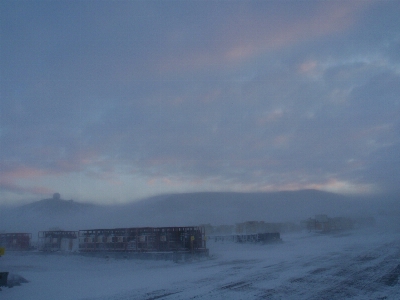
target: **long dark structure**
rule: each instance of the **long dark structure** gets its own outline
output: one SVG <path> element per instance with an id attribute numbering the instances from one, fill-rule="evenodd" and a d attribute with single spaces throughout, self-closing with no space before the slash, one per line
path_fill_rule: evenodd
<path id="1" fill-rule="evenodd" d="M 174 252 L 200 254 L 208 254 L 208 249 L 206 248 L 205 233 L 204 227 L 197 226 L 193 227 L 151 227 L 129 228 L 101 229 L 79 230 L 79 252 L 85 253 L 98 252 L 120 252 L 143 253 L 154 253 L 167 252 L 172 253 Z"/>
<path id="2" fill-rule="evenodd" d="M 282 240 L 279 232 L 272 232 L 270 233 L 264 233 L 250 234 L 222 235 L 216 236 L 218 235 L 211 236 L 208 238 L 213 239 L 217 242 L 218 241 L 230 241 L 238 243 L 262 243 L 260 244 L 268 243 L 281 242 Z"/>
<path id="3" fill-rule="evenodd" d="M 0 247 L 3 247 L 7 249 L 7 251 L 19 251 L 30 250 L 31 248 L 31 242 L 32 234 L 30 233 L 1 233 L 0 236 Z"/>
<path id="4" fill-rule="evenodd" d="M 248 243 L 246 242 L 255 243 L 266 243 L 277 242 L 281 241 L 280 234 L 281 233 L 275 232 L 273 233 L 260 233 L 254 234 L 238 235 L 234 235 L 234 241 L 240 243 Z"/>

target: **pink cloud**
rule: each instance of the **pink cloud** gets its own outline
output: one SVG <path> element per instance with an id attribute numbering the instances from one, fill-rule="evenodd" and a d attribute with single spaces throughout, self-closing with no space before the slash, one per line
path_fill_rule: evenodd
<path id="1" fill-rule="evenodd" d="M 19 166 L 8 166 L 3 164 L 1 167 L 2 171 L 0 175 L 0 189 L 6 191 L 17 193 L 26 193 L 39 195 L 48 194 L 52 192 L 52 190 L 48 188 L 40 186 L 32 187 L 26 187 L 18 183 L 21 180 L 39 180 L 43 176 L 51 174 L 52 172 L 47 171 L 40 169 L 31 167 Z"/>
<path id="2" fill-rule="evenodd" d="M 309 61 L 307 61 L 299 65 L 298 70 L 299 73 L 304 74 L 308 74 L 312 75 L 316 73 L 316 70 L 318 65 L 317 61 L 311 60 Z"/>
<path id="3" fill-rule="evenodd" d="M 313 189 L 325 191 L 342 194 L 365 194 L 373 192 L 375 188 L 374 186 L 366 184 L 361 184 L 353 183 L 346 181 L 339 180 L 335 178 L 331 178 L 320 182 L 300 182 L 274 183 L 268 184 L 270 183 L 248 184 L 242 187 L 244 190 L 253 191 L 257 190 L 263 192 L 286 191 L 293 191 L 305 189 Z"/>
<path id="4" fill-rule="evenodd" d="M 335 178 L 331 178 L 321 183 L 307 184 L 305 188 L 322 190 L 336 193 L 351 194 L 365 194 L 373 192 L 375 188 L 373 185 L 352 183 L 347 181 L 341 180 Z"/>
<path id="5" fill-rule="evenodd" d="M 260 125 L 264 125 L 267 123 L 273 122 L 277 121 L 283 117 L 284 113 L 283 109 L 279 109 L 281 108 L 270 111 L 264 113 L 263 116 L 258 119 L 258 124 Z"/>
<path id="6" fill-rule="evenodd" d="M 289 137 L 285 135 L 280 135 L 276 137 L 275 137 L 273 141 L 273 145 L 277 147 L 283 147 L 288 145 L 289 141 Z"/>
<path id="7" fill-rule="evenodd" d="M 46 175 L 46 172 L 40 169 L 29 167 L 18 166 L 16 167 L 2 166 L 2 171 L 0 175 L 0 180 L 5 181 L 11 181 L 19 179 L 32 179 L 36 178 L 40 176 Z"/>
<path id="8" fill-rule="evenodd" d="M 294 16 L 284 12 L 278 15 L 273 12 L 266 11 L 264 15 L 259 12 L 239 10 L 225 19 L 224 25 L 211 34 L 213 38 L 209 41 L 210 45 L 201 50 L 182 52 L 177 55 L 173 55 L 157 64 L 157 68 L 162 72 L 166 72 L 214 66 L 217 68 L 242 61 L 269 51 L 275 51 L 302 42 L 344 31 L 356 23 L 360 14 L 370 6 L 371 1 L 317 1 L 314 7 L 310 7 L 309 14 L 305 15 Z M 313 67 L 309 64 L 308 68 Z"/>
<path id="9" fill-rule="evenodd" d="M 2 178 L 0 178 L 0 190 L 20 194 L 26 194 L 24 193 L 39 195 L 46 195 L 53 193 L 54 191 L 46 187 L 41 186 L 29 187 L 25 187 L 16 183 L 12 180 L 5 180 Z"/>
<path id="10" fill-rule="evenodd" d="M 49 176 L 60 176 L 64 174 L 81 171 L 85 168 L 92 166 L 103 168 L 103 170 L 95 175 L 116 185 L 121 184 L 108 173 L 112 173 L 107 167 L 109 162 L 105 163 L 101 161 L 96 153 L 88 151 L 88 152 L 81 154 L 77 154 L 73 157 L 62 160 L 57 160 L 52 164 L 41 167 L 23 165 L 16 163 L 1 163 L 0 166 L 1 171 L 0 176 L 0 189 L 3 190 L 18 193 L 25 193 L 36 194 L 40 195 L 54 192 L 49 188 L 41 186 L 35 186 L 33 187 L 28 184 L 21 182 L 40 182 L 40 180 Z"/>

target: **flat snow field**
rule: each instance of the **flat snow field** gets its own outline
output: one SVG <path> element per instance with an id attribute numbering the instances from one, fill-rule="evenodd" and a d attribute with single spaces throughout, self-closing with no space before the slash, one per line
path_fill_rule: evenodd
<path id="1" fill-rule="evenodd" d="M 164 260 L 146 260 L 98 257 L 88 257 L 77 254 L 41 254 L 37 252 L 23 253 L 8 253 L 0 259 L 0 270 L 9 271 L 11 277 L 21 276 L 30 282 L 11 288 L 1 288 L 0 299 L 8 300 L 63 299 L 89 299 L 112 300 L 145 299 L 400 299 L 400 233 L 386 233 L 365 230 L 334 234 L 300 233 L 282 235 L 283 243 L 261 245 L 255 244 L 238 244 L 231 242 L 219 242 L 209 241 L 210 257 L 206 259 L 176 262 Z"/>

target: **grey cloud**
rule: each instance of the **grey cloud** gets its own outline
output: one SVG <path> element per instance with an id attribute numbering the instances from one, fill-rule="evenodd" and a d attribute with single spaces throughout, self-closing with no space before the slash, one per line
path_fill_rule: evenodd
<path id="1" fill-rule="evenodd" d="M 372 182 L 378 184 L 383 192 L 390 193 L 399 193 L 400 189 L 399 185 L 400 179 L 400 143 L 398 142 L 392 145 L 382 147 L 374 152 L 367 158 L 368 162 L 366 170 L 363 170 L 362 174 L 356 174 L 359 176 L 366 182 Z"/>
<path id="2" fill-rule="evenodd" d="M 147 176 L 156 174 L 194 178 L 218 177 L 228 182 L 281 184 L 295 182 L 320 183 L 334 177 L 362 183 L 378 182 L 382 185 L 394 186 L 392 180 L 382 175 L 384 157 L 395 166 L 398 159 L 395 154 L 399 135 L 399 109 L 400 81 L 397 64 L 398 33 L 394 28 L 400 23 L 393 3 L 376 3 L 361 10 L 349 10 L 353 22 L 342 28 L 332 27 L 326 34 L 305 32 L 297 42 L 282 44 L 277 48 L 260 45 L 260 39 L 272 36 L 276 30 L 290 29 L 293 19 L 304 20 L 312 7 L 316 11 L 326 4 L 317 1 L 276 7 L 278 2 L 269 1 L 228 3 L 217 1 L 181 3 L 179 7 L 170 6 L 169 2 L 123 2 L 118 6 L 106 1 L 94 6 L 83 1 L 75 5 L 33 3 L 20 10 L 11 1 L 10 17 L 2 11 L 2 25 L 9 21 L 8 33 L 2 37 L 2 100 L 0 104 L 1 122 L 1 160 L 53 172 L 88 172 L 81 163 L 86 158 L 101 170 L 113 172 L 116 165 L 123 165 L 127 173 L 134 172 Z M 236 46 L 257 48 L 234 62 L 225 57 Z M 311 61 L 311 70 L 301 72 L 301 65 Z M 43 13 L 53 13 L 48 19 L 35 14 L 43 8 Z M 20 23 L 24 16 L 29 16 L 32 25 Z M 281 18 L 277 24 L 271 21 L 275 14 Z M 398 177 L 395 169 L 390 169 L 394 179 Z M 272 18 L 264 19 L 265 10 Z"/>

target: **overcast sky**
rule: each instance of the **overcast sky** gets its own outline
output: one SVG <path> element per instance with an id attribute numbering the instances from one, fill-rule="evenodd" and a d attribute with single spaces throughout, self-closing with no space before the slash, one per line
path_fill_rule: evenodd
<path id="1" fill-rule="evenodd" d="M 125 202 L 160 193 L 199 191 L 270 191 L 312 188 L 341 193 L 369 194 L 400 191 L 400 1 L 53 1 L 4 1 L 0 3 L 1 40 L 0 167 L 0 203 L 14 203 L 51 197 L 52 193 L 59 192 L 62 198 L 101 203 Z"/>

